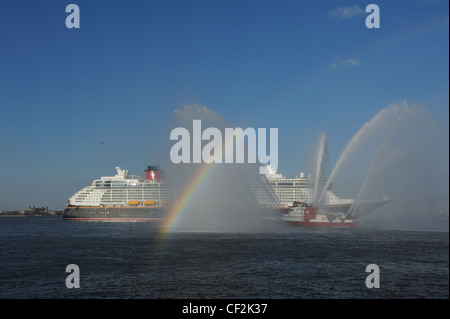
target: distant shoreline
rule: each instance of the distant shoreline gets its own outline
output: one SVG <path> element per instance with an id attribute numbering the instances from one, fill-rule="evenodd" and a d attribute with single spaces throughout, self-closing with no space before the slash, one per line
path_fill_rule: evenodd
<path id="1" fill-rule="evenodd" d="M 29 207 L 28 209 L 24 210 L 4 210 L 0 213 L 0 217 L 15 217 L 34 216 L 60 216 L 64 213 L 63 212 L 62 210 L 49 210 L 48 207 Z"/>
<path id="2" fill-rule="evenodd" d="M 0 214 L 0 217 L 26 217 L 26 215 L 4 215 Z"/>
<path id="3" fill-rule="evenodd" d="M 61 217 L 61 215 L 54 215 L 50 214 L 40 215 L 31 215 L 13 214 L 0 214 L 0 218 L 15 218 L 32 217 Z"/>

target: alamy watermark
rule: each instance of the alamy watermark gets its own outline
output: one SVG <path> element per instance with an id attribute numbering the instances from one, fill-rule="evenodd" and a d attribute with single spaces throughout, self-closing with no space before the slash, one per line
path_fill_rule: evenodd
<path id="1" fill-rule="evenodd" d="M 257 157 L 260 164 L 269 164 L 276 172 L 278 165 L 278 128 L 270 128 L 269 135 L 269 154 L 267 154 L 267 145 L 266 138 L 267 132 L 265 128 L 246 128 L 245 130 L 239 127 L 235 128 L 224 128 L 224 136 L 219 128 L 209 127 L 202 131 L 201 124 L 201 120 L 193 120 L 192 137 L 188 129 L 181 127 L 173 129 L 170 134 L 170 140 L 177 141 L 172 147 L 170 151 L 170 159 L 174 164 L 185 163 L 256 163 Z M 261 175 L 265 173 L 265 170 L 262 166 L 259 171 Z M 245 150 L 245 137 L 247 140 L 247 152 Z M 202 141 L 209 141 L 209 142 L 202 147 Z M 247 154 L 247 161 L 245 161 L 245 156 Z"/>
<path id="2" fill-rule="evenodd" d="M 66 12 L 71 14 L 67 16 L 65 21 L 66 27 L 70 29 L 75 28 L 80 28 L 80 9 L 78 5 L 74 4 L 70 4 L 66 6 Z"/>
<path id="3" fill-rule="evenodd" d="M 380 28 L 380 7 L 376 4 L 370 4 L 366 6 L 365 13 L 371 13 L 367 16 L 365 21 L 366 27 L 370 29 L 375 28 L 377 29 Z M 80 29 L 80 7 L 76 4 L 70 4 L 66 6 L 66 12 L 70 13 L 66 18 L 65 23 L 67 28 L 71 29 L 75 28 L 76 29 Z"/>
<path id="4" fill-rule="evenodd" d="M 366 268 L 366 272 L 370 272 L 371 274 L 368 275 L 365 282 L 367 288 L 380 288 L 380 271 L 378 265 L 374 264 L 368 264 Z"/>
<path id="5" fill-rule="evenodd" d="M 366 6 L 366 10 L 364 10 L 368 13 L 369 12 L 371 13 L 367 16 L 365 21 L 366 27 L 370 29 L 375 28 L 380 28 L 380 10 L 378 5 L 374 4 L 370 4 Z"/>
<path id="6" fill-rule="evenodd" d="M 67 277 L 65 283 L 67 288 L 71 289 L 72 288 L 80 288 L 80 270 L 77 264 L 68 264 L 66 268 L 66 273 L 70 273 Z"/>

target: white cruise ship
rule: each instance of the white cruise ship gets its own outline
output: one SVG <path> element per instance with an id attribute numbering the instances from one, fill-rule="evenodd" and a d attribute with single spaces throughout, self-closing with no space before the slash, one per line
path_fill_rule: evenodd
<path id="1" fill-rule="evenodd" d="M 177 188 L 172 183 L 162 182 L 160 169 L 156 166 L 148 166 L 145 179 L 135 175 L 129 175 L 127 170 L 116 167 L 117 173 L 115 176 L 110 176 L 102 177 L 93 181 L 89 186 L 85 187 L 76 193 L 69 199 L 63 215 L 63 219 L 86 219 L 90 220 L 121 219 L 126 220 L 130 219 L 135 220 L 158 220 L 163 218 L 167 207 L 169 207 L 172 201 L 176 196 Z"/>
<path id="2" fill-rule="evenodd" d="M 265 166 L 266 171 L 265 178 L 270 185 L 279 203 L 280 207 L 285 208 L 291 208 L 294 202 L 300 202 L 315 206 L 314 199 L 315 180 L 310 176 L 305 177 L 305 173 L 300 173 L 299 177 L 290 178 L 276 172 L 269 166 Z M 348 214 L 350 212 L 354 218 L 355 211 L 350 211 L 354 202 L 354 199 L 347 199 L 341 198 L 329 187 L 324 193 L 324 195 L 320 203 L 320 207 L 329 212 L 342 213 Z M 358 212 L 366 214 L 391 201 L 385 197 L 381 200 L 366 200 L 358 202 Z M 322 187 L 317 188 L 321 191 L 326 184 L 326 181 L 322 181 Z"/>
<path id="3" fill-rule="evenodd" d="M 302 202 L 310 204 L 314 204 L 314 188 L 315 180 L 309 176 L 307 178 L 303 172 L 297 177 L 290 178 L 276 172 L 269 166 L 265 166 L 266 172 L 265 177 L 273 190 L 279 202 L 280 206 L 284 207 L 288 207 L 292 206 L 294 202 Z M 327 207 L 328 210 L 343 212 L 348 212 L 353 203 L 354 199 L 343 199 L 330 189 L 328 189 L 325 193 L 321 204 Z"/>
<path id="4" fill-rule="evenodd" d="M 168 188 L 167 183 L 161 183 L 161 173 L 158 167 L 149 166 L 146 172 L 146 178 L 144 181 L 140 176 L 134 175 L 129 175 L 128 170 L 124 170 L 116 166 L 117 174 L 114 176 L 108 176 L 95 180 L 88 186 L 80 190 L 69 199 L 69 205 L 82 206 L 123 206 L 160 205 L 174 197 L 172 189 Z"/>

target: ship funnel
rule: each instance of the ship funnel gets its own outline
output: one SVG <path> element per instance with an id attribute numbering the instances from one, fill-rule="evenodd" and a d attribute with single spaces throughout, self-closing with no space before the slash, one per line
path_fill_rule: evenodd
<path id="1" fill-rule="evenodd" d="M 146 180 L 160 181 L 162 178 L 162 172 L 159 167 L 160 166 L 147 166 L 147 169 L 145 170 L 146 176 Z"/>

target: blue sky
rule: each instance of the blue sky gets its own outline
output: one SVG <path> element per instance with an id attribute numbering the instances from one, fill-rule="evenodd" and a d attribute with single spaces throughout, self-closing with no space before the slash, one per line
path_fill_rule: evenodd
<path id="1" fill-rule="evenodd" d="M 279 168 L 284 175 L 295 176 L 308 165 L 311 148 L 315 147 L 321 132 L 328 134 L 329 160 L 332 166 L 345 146 L 362 125 L 388 105 L 404 100 L 411 104 L 422 104 L 448 135 L 449 99 L 449 4 L 447 0 L 382 1 L 236 1 L 232 0 L 138 1 L 39 1 L 3 0 L 0 7 L 0 209 L 21 209 L 34 205 L 62 209 L 71 195 L 97 178 L 115 173 L 114 167 L 119 166 L 143 177 L 146 165 L 155 164 L 161 159 L 158 149 L 168 141 L 173 110 L 188 104 L 200 104 L 221 115 L 235 126 L 279 128 Z M 380 7 L 381 29 L 367 29 L 365 7 L 374 2 Z M 66 5 L 76 3 L 80 9 L 80 29 L 69 29 L 65 27 Z"/>

